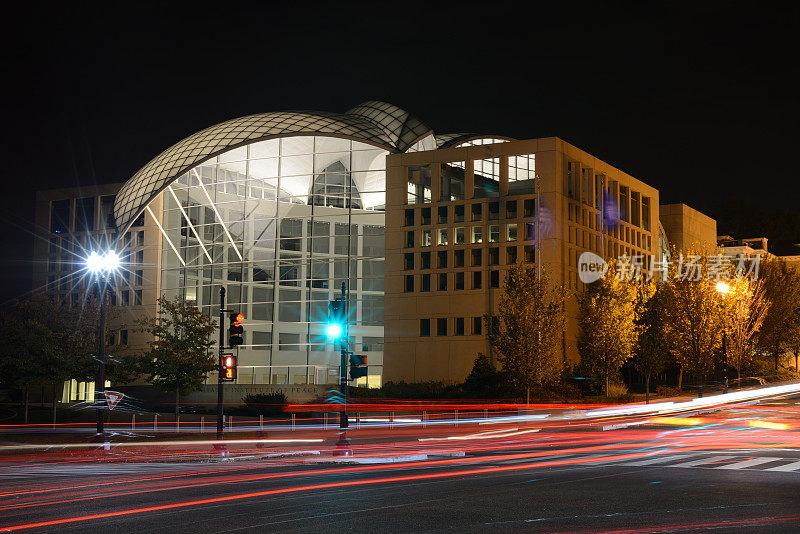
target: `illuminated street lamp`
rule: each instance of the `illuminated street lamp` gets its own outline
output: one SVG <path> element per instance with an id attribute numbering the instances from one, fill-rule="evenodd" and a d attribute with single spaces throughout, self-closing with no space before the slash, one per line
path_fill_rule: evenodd
<path id="1" fill-rule="evenodd" d="M 94 251 L 85 259 L 86 268 L 92 276 L 97 278 L 100 289 L 100 312 L 98 369 L 96 374 L 95 387 L 95 401 L 98 402 L 97 395 L 103 393 L 105 388 L 105 331 L 106 297 L 110 277 L 119 269 L 121 262 L 119 255 L 114 250 L 110 250 L 101 255 Z M 98 436 L 102 436 L 104 431 L 103 413 L 98 404 L 96 411 L 97 419 L 96 431 Z"/>
<path id="2" fill-rule="evenodd" d="M 727 370 L 728 366 L 727 357 L 727 325 L 723 330 L 723 374 L 724 386 L 723 393 L 727 393 L 728 389 L 728 374 Z M 716 291 L 724 297 L 726 295 L 730 292 L 730 285 L 724 281 L 719 281 L 716 285 Z"/>

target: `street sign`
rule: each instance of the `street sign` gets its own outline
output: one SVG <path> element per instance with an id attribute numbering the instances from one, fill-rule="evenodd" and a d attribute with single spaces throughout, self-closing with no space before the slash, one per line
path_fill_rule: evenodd
<path id="1" fill-rule="evenodd" d="M 108 405 L 110 410 L 113 410 L 119 402 L 124 396 L 124 394 L 115 391 L 105 390 L 104 393 Z"/>

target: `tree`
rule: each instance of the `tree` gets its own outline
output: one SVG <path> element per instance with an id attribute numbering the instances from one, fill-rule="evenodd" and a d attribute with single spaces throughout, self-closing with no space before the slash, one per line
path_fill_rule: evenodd
<path id="1" fill-rule="evenodd" d="M 498 302 L 498 315 L 488 314 L 484 316 L 489 344 L 498 353 L 498 359 L 510 380 L 515 386 L 526 390 L 526 400 L 530 403 L 530 389 L 535 386 L 547 386 L 559 381 L 564 362 L 556 351 L 563 334 L 565 321 L 564 304 L 566 293 L 560 286 L 550 284 L 544 272 L 538 279 L 534 268 L 518 264 L 508 270 Z"/>
<path id="2" fill-rule="evenodd" d="M 779 367 L 779 360 L 793 327 L 795 314 L 800 310 L 800 269 L 790 266 L 784 260 L 772 258 L 761 261 L 758 277 L 763 283 L 765 298 L 770 302 L 770 306 L 764 318 L 760 332 L 757 339 L 757 347 L 762 354 L 773 356 L 776 372 Z"/>
<path id="3" fill-rule="evenodd" d="M 705 277 L 708 272 L 709 256 L 705 254 L 698 255 L 688 254 L 688 261 L 681 255 L 679 260 L 671 262 L 667 279 L 664 283 L 667 333 L 674 342 L 673 352 L 680 367 L 678 390 L 682 387 L 683 373 L 688 372 L 693 374 L 702 382 L 714 369 L 714 354 L 720 343 L 720 335 L 724 325 L 721 301 L 715 287 L 716 281 Z"/>
<path id="4" fill-rule="evenodd" d="M 645 377 L 646 395 L 646 402 L 649 403 L 650 380 L 652 375 L 662 372 L 666 366 L 670 356 L 670 345 L 666 325 L 666 315 L 665 288 L 661 282 L 655 284 L 643 305 L 638 324 L 640 328 L 638 341 L 633 362 L 636 369 Z"/>
<path id="5" fill-rule="evenodd" d="M 171 301 L 162 296 L 157 301 L 158 311 L 156 316 L 139 320 L 140 331 L 150 334 L 154 338 L 149 344 L 149 349 L 140 356 L 141 368 L 148 375 L 147 380 L 164 391 L 175 391 L 175 413 L 177 419 L 179 407 L 180 396 L 200 389 L 208 373 L 218 367 L 211 347 L 215 344 L 211 337 L 217 326 L 213 319 L 179 296 Z"/>
<path id="6" fill-rule="evenodd" d="M 727 339 L 726 349 L 728 362 L 732 362 L 737 371 L 737 379 L 741 379 L 742 366 L 748 362 L 752 353 L 751 349 L 770 307 L 770 301 L 766 298 L 763 280 L 755 280 L 744 277 L 738 277 L 728 281 L 728 293 L 722 295 L 724 328 Z"/>
<path id="7" fill-rule="evenodd" d="M 617 376 L 621 367 L 632 355 L 637 341 L 639 329 L 636 323 L 637 315 L 637 289 L 635 283 L 618 277 L 610 270 L 603 278 L 591 284 L 578 296 L 579 312 L 579 322 L 578 350 L 585 365 L 604 380 L 606 397 L 608 394 L 611 378 Z"/>

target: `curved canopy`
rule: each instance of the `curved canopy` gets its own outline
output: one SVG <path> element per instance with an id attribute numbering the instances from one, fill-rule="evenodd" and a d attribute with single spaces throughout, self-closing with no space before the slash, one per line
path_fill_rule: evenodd
<path id="1" fill-rule="evenodd" d="M 114 207 L 115 222 L 121 231 L 125 231 L 151 201 L 169 185 L 194 167 L 222 153 L 237 147 L 270 138 L 303 135 L 326 135 L 364 142 L 392 152 L 404 152 L 421 138 L 432 133 L 429 127 L 399 108 L 382 102 L 371 101 L 363 103 L 344 114 L 311 111 L 277 112 L 251 115 L 231 120 L 209 127 L 182 140 L 158 155 L 133 175 L 116 196 Z"/>
<path id="2" fill-rule="evenodd" d="M 500 142 L 512 141 L 514 139 L 506 136 L 491 135 L 491 136 L 466 133 L 454 133 L 448 134 L 435 135 L 436 143 L 437 148 L 446 148 L 455 147 L 464 144 L 490 144 Z"/>

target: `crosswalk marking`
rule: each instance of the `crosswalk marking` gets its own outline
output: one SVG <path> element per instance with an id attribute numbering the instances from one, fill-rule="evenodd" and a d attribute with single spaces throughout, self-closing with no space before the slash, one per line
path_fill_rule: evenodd
<path id="1" fill-rule="evenodd" d="M 716 467 L 716 469 L 741 469 L 762 464 L 781 460 L 781 458 L 769 457 L 761 457 L 728 464 Z"/>
<path id="2" fill-rule="evenodd" d="M 796 461 L 794 462 L 766 469 L 766 471 L 784 471 L 782 472 L 795 471 L 800 470 L 800 461 Z"/>
<path id="3" fill-rule="evenodd" d="M 727 460 L 735 458 L 735 456 L 723 455 L 718 456 L 705 457 L 677 464 L 672 464 L 666 467 L 677 467 L 684 468 L 693 467 L 704 464 L 709 464 L 720 461 Z"/>

